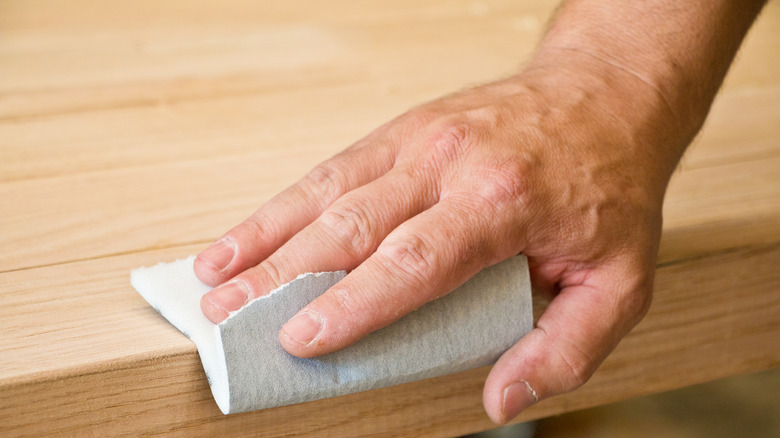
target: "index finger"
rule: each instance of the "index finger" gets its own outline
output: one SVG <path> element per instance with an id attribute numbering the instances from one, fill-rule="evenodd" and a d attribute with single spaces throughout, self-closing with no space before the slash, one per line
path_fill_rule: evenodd
<path id="1" fill-rule="evenodd" d="M 270 200 L 247 219 L 229 231 L 196 257 L 194 270 L 200 280 L 211 286 L 219 285 L 245 270 L 258 264 L 269 256 L 293 236 L 312 222 L 330 205 L 344 194 L 378 178 L 392 168 L 395 158 L 395 149 L 382 141 L 350 148 L 318 165 L 300 180 Z"/>

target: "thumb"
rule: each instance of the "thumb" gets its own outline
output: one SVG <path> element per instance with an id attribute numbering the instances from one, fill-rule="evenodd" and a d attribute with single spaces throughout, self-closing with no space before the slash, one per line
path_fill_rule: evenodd
<path id="1" fill-rule="evenodd" d="M 573 390 L 584 384 L 623 336 L 640 321 L 649 307 L 652 287 L 652 272 L 637 272 L 634 264 L 634 273 L 615 274 L 606 270 L 594 270 L 583 275 L 587 280 L 580 284 L 567 286 L 552 301 L 537 323 L 536 328 L 503 354 L 491 371 L 486 381 L 483 393 L 483 402 L 486 412 L 494 422 L 501 424 L 508 422 L 528 407 L 542 399 Z"/>

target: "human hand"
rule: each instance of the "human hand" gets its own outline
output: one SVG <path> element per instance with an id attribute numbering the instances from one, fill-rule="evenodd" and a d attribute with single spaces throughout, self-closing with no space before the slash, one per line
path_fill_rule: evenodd
<path id="1" fill-rule="evenodd" d="M 265 294 L 304 272 L 348 270 L 350 275 L 303 309 L 283 327 L 278 338 L 287 352 L 305 358 L 336 351 L 452 290 L 484 268 L 521 252 L 528 256 L 534 288 L 555 296 L 534 330 L 501 357 L 486 380 L 484 406 L 494 422 L 506 422 L 535 401 L 573 389 L 584 383 L 615 345 L 641 319 L 649 305 L 659 236 L 663 193 L 676 159 L 659 153 L 659 135 L 652 135 L 661 106 L 652 93 L 640 112 L 614 94 L 616 80 L 632 87 L 630 78 L 598 76 L 540 65 L 512 78 L 452 95 L 417 108 L 386 124 L 340 154 L 318 166 L 298 183 L 284 191 L 198 256 L 194 266 L 199 279 L 217 287 L 203 297 L 202 310 L 216 324 L 251 299 Z"/>
<path id="2" fill-rule="evenodd" d="M 198 256 L 194 267 L 201 281 L 216 287 L 201 300 L 204 314 L 216 324 L 243 305 L 308 271 L 349 270 L 348 276 L 285 323 L 278 338 L 289 353 L 305 358 L 338 350 L 456 288 L 481 269 L 521 252 L 527 254 L 534 289 L 554 297 L 533 330 L 499 358 L 487 379 L 483 394 L 484 407 L 491 419 L 502 424 L 538 400 L 572 390 L 583 384 L 617 343 L 641 319 L 649 306 L 661 225 L 661 207 L 666 185 L 679 157 L 700 127 L 742 39 L 766 0 L 739 2 L 716 0 L 683 4 L 670 0 L 646 4 L 600 0 L 572 0 L 564 3 L 528 68 L 520 75 L 430 102 L 386 124 L 340 154 L 318 166 L 303 179 L 280 194 Z"/>

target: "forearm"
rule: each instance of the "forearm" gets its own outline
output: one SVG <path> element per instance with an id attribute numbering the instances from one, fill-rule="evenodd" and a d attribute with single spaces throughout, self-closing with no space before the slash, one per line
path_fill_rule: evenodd
<path id="1" fill-rule="evenodd" d="M 646 2 L 616 2 L 608 0 L 569 0 L 561 7 L 540 45 L 532 66 L 568 68 L 578 75 L 604 77 L 606 84 L 622 102 L 615 102 L 622 117 L 632 118 L 646 130 L 662 136 L 654 141 L 669 150 L 662 151 L 665 160 L 675 163 L 702 124 L 714 97 L 748 29 L 764 4 L 765 0 L 707 0 L 684 2 L 669 0 Z"/>

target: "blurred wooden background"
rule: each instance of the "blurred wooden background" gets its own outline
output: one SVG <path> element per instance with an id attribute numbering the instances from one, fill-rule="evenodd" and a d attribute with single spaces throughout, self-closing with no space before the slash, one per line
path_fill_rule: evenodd
<path id="1" fill-rule="evenodd" d="M 0 5 L 0 387 L 0 435 L 258 433 L 265 435 L 457 435 L 493 427 L 481 408 L 481 388 L 487 369 L 317 402 L 227 417 L 221 415 L 211 397 L 194 346 L 135 294 L 128 281 L 130 268 L 193 254 L 316 164 L 410 107 L 451 91 L 514 73 L 531 52 L 558 1 L 289 1 L 111 1 L 1 0 Z M 750 34 L 705 127 L 673 179 L 665 208 L 665 223 L 653 309 L 586 386 L 575 393 L 541 402 L 520 419 L 541 417 L 780 365 L 780 57 L 780 4 L 771 1 Z"/>

